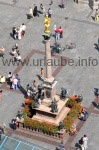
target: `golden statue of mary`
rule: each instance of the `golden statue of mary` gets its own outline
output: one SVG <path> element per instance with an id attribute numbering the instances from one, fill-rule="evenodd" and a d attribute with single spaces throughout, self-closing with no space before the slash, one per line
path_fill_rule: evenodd
<path id="1" fill-rule="evenodd" d="M 50 17 L 49 19 L 48 15 L 47 13 L 44 21 L 45 28 L 44 32 L 48 34 L 50 33 Z"/>

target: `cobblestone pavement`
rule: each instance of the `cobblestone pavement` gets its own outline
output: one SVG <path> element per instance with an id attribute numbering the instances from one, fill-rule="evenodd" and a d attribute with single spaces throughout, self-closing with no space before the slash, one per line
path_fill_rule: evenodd
<path id="1" fill-rule="evenodd" d="M 9 60 L 13 57 L 9 53 L 12 47 L 15 43 L 19 43 L 19 48 L 21 52 L 22 58 L 28 60 L 29 58 L 31 63 L 33 59 L 44 58 L 44 50 L 45 48 L 43 42 L 42 34 L 44 30 L 44 16 L 40 15 L 40 16 L 32 20 L 28 20 L 26 15 L 29 11 L 29 7 L 33 7 L 35 2 L 39 8 L 39 3 L 43 3 L 47 12 L 48 8 L 51 7 L 53 12 L 51 22 L 51 31 L 53 34 L 53 26 L 55 22 L 58 26 L 62 26 L 64 32 L 63 39 L 59 40 L 59 43 L 64 47 L 66 43 L 72 42 L 76 43 L 76 48 L 72 50 L 67 50 L 62 53 L 61 56 L 56 56 L 55 59 L 60 59 L 62 55 L 65 59 L 73 59 L 75 63 L 73 66 L 68 65 L 64 66 L 53 66 L 53 76 L 58 80 L 57 88 L 57 92 L 60 93 L 61 87 L 65 87 L 68 91 L 68 95 L 78 94 L 82 94 L 84 98 L 83 103 L 85 108 L 88 110 L 89 114 L 88 118 L 86 122 L 80 122 L 82 121 L 77 122 L 77 128 L 79 132 L 76 136 L 69 137 L 68 135 L 64 142 L 68 150 L 74 149 L 75 144 L 79 139 L 82 135 L 87 134 L 89 139 L 88 144 L 88 150 L 98 150 L 99 145 L 98 141 L 99 137 L 98 131 L 99 110 L 93 106 L 92 102 L 95 102 L 94 89 L 99 87 L 98 79 L 99 69 L 99 51 L 96 46 L 98 39 L 99 32 L 98 27 L 99 27 L 98 23 L 94 22 L 91 18 L 94 14 L 94 13 L 88 6 L 74 3 L 73 0 L 65 0 L 65 9 L 63 10 L 59 8 L 60 0 L 56 0 L 52 6 L 49 5 L 50 0 L 44 1 L 40 0 L 36 1 L 18 0 L 0 0 L 0 46 L 4 46 L 6 49 L 5 59 Z M 0 86 L 3 90 L 3 96 L 1 101 L 0 99 L 0 121 L 4 121 L 6 123 L 9 133 L 20 136 L 20 132 L 23 139 L 26 138 L 30 138 L 35 140 L 43 141 L 45 143 L 45 147 L 49 148 L 51 145 L 53 150 L 55 146 L 61 141 L 52 140 L 44 137 L 43 138 L 36 135 L 32 135 L 28 133 L 24 133 L 23 131 L 19 131 L 12 132 L 9 128 L 9 123 L 15 116 L 17 112 L 21 107 L 21 105 L 24 101 L 24 96 L 27 83 L 31 83 L 35 79 L 37 82 L 37 84 L 40 84 L 37 75 L 40 74 L 40 66 L 37 67 L 30 63 L 28 66 L 24 65 L 25 66 L 16 66 L 18 65 L 13 66 L 12 64 L 4 66 L 2 59 L 0 57 L 0 74 L 4 73 L 7 77 L 8 72 L 11 71 L 15 73 L 19 73 L 21 79 L 22 89 L 17 91 L 10 90 L 8 85 L 4 84 Z M 17 27 L 23 23 L 25 23 L 27 27 L 25 37 L 18 41 L 13 39 L 10 35 L 13 26 Z M 90 66 L 88 61 L 87 65 L 82 66 L 78 64 L 78 60 L 84 59 L 89 60 L 91 58 Z M 54 42 L 53 36 L 51 39 L 51 46 Z M 50 146 L 46 144 L 47 142 Z M 96 61 L 98 64 L 96 65 Z"/>

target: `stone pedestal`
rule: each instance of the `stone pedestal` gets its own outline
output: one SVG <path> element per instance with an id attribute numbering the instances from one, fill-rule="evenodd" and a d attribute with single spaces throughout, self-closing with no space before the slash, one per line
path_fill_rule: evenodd
<path id="1" fill-rule="evenodd" d="M 36 113 L 33 117 L 33 120 L 37 120 L 42 122 L 46 122 L 57 125 L 58 126 L 59 126 L 59 122 L 63 120 L 64 120 L 64 119 L 70 110 L 70 108 L 66 107 L 66 104 L 68 100 L 68 98 L 64 101 L 60 100 L 60 96 L 59 95 L 55 95 L 57 96 L 55 97 L 57 102 L 58 108 L 58 112 L 52 113 L 51 111 L 51 107 L 46 105 L 44 104 L 46 103 L 42 103 L 39 107 L 40 108 L 35 108 L 33 109 L 37 112 Z"/>
<path id="2" fill-rule="evenodd" d="M 52 81 L 54 82 L 50 82 L 44 81 L 43 85 L 44 91 L 44 97 L 43 104 L 44 102 L 47 103 L 48 101 L 49 105 L 50 105 L 56 94 L 56 87 L 57 81 L 55 80 Z"/>

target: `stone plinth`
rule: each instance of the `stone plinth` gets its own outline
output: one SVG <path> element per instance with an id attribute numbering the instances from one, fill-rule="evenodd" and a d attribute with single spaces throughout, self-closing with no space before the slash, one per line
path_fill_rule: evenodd
<path id="1" fill-rule="evenodd" d="M 49 82 L 46 80 L 43 84 L 44 92 L 44 96 L 43 105 L 45 102 L 45 106 L 47 104 L 49 106 L 54 98 L 56 94 L 56 87 L 57 81 L 53 80 L 53 82 Z"/>
<path id="2" fill-rule="evenodd" d="M 52 113 L 51 111 L 51 107 L 48 106 L 43 104 L 40 105 L 39 108 L 35 108 L 36 112 L 36 115 L 33 116 L 33 119 L 37 120 L 42 122 L 43 121 L 58 125 L 59 125 L 59 122 L 63 120 L 66 116 L 68 113 L 70 109 L 67 107 L 66 108 L 66 104 L 68 100 L 67 98 L 65 101 L 60 100 L 58 96 L 56 97 L 58 108 L 58 112 L 56 113 Z"/>

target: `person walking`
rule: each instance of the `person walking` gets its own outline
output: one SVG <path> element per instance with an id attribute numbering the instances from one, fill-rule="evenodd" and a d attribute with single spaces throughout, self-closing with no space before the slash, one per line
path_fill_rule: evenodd
<path id="1" fill-rule="evenodd" d="M 50 19 L 52 15 L 52 11 L 50 7 L 48 10 L 48 16 Z"/>
<path id="2" fill-rule="evenodd" d="M 34 17 L 38 16 L 39 18 L 37 7 L 34 3 L 33 15 Z"/>
<path id="3" fill-rule="evenodd" d="M 33 10 L 30 6 L 29 11 L 29 16 L 28 14 L 29 19 L 33 18 L 34 17 L 33 14 Z"/>
<path id="4" fill-rule="evenodd" d="M 84 145 L 83 138 L 82 136 L 81 139 L 79 141 L 80 149 L 83 150 L 84 150 L 84 146 L 83 143 Z"/>
<path id="5" fill-rule="evenodd" d="M 0 53 L 3 58 L 4 58 L 5 50 L 5 49 L 2 45 L 2 48 L 0 48 Z"/>
<path id="6" fill-rule="evenodd" d="M 45 69 L 41 68 L 41 79 L 44 80 L 44 70 Z"/>
<path id="7" fill-rule="evenodd" d="M 17 90 L 18 88 L 17 83 L 18 85 L 18 79 L 14 78 L 13 81 L 14 89 Z"/>
<path id="8" fill-rule="evenodd" d="M 62 0 L 62 7 L 64 10 L 64 0 Z"/>
<path id="9" fill-rule="evenodd" d="M 0 89 L 0 101 L 2 97 L 2 89 Z"/>
<path id="10" fill-rule="evenodd" d="M 41 12 L 40 10 L 41 14 L 45 15 L 45 9 L 43 5 L 44 4 L 40 4 L 40 8 Z"/>
<path id="11" fill-rule="evenodd" d="M 50 5 L 53 5 L 53 0 L 51 0 L 50 3 Z"/>
<path id="12" fill-rule="evenodd" d="M 87 145 L 88 141 L 88 138 L 85 134 L 83 137 L 83 142 L 84 150 L 85 150 L 89 147 Z"/>
<path id="13" fill-rule="evenodd" d="M 26 35 L 25 34 L 26 26 L 23 22 L 22 27 L 22 36 Z"/>

